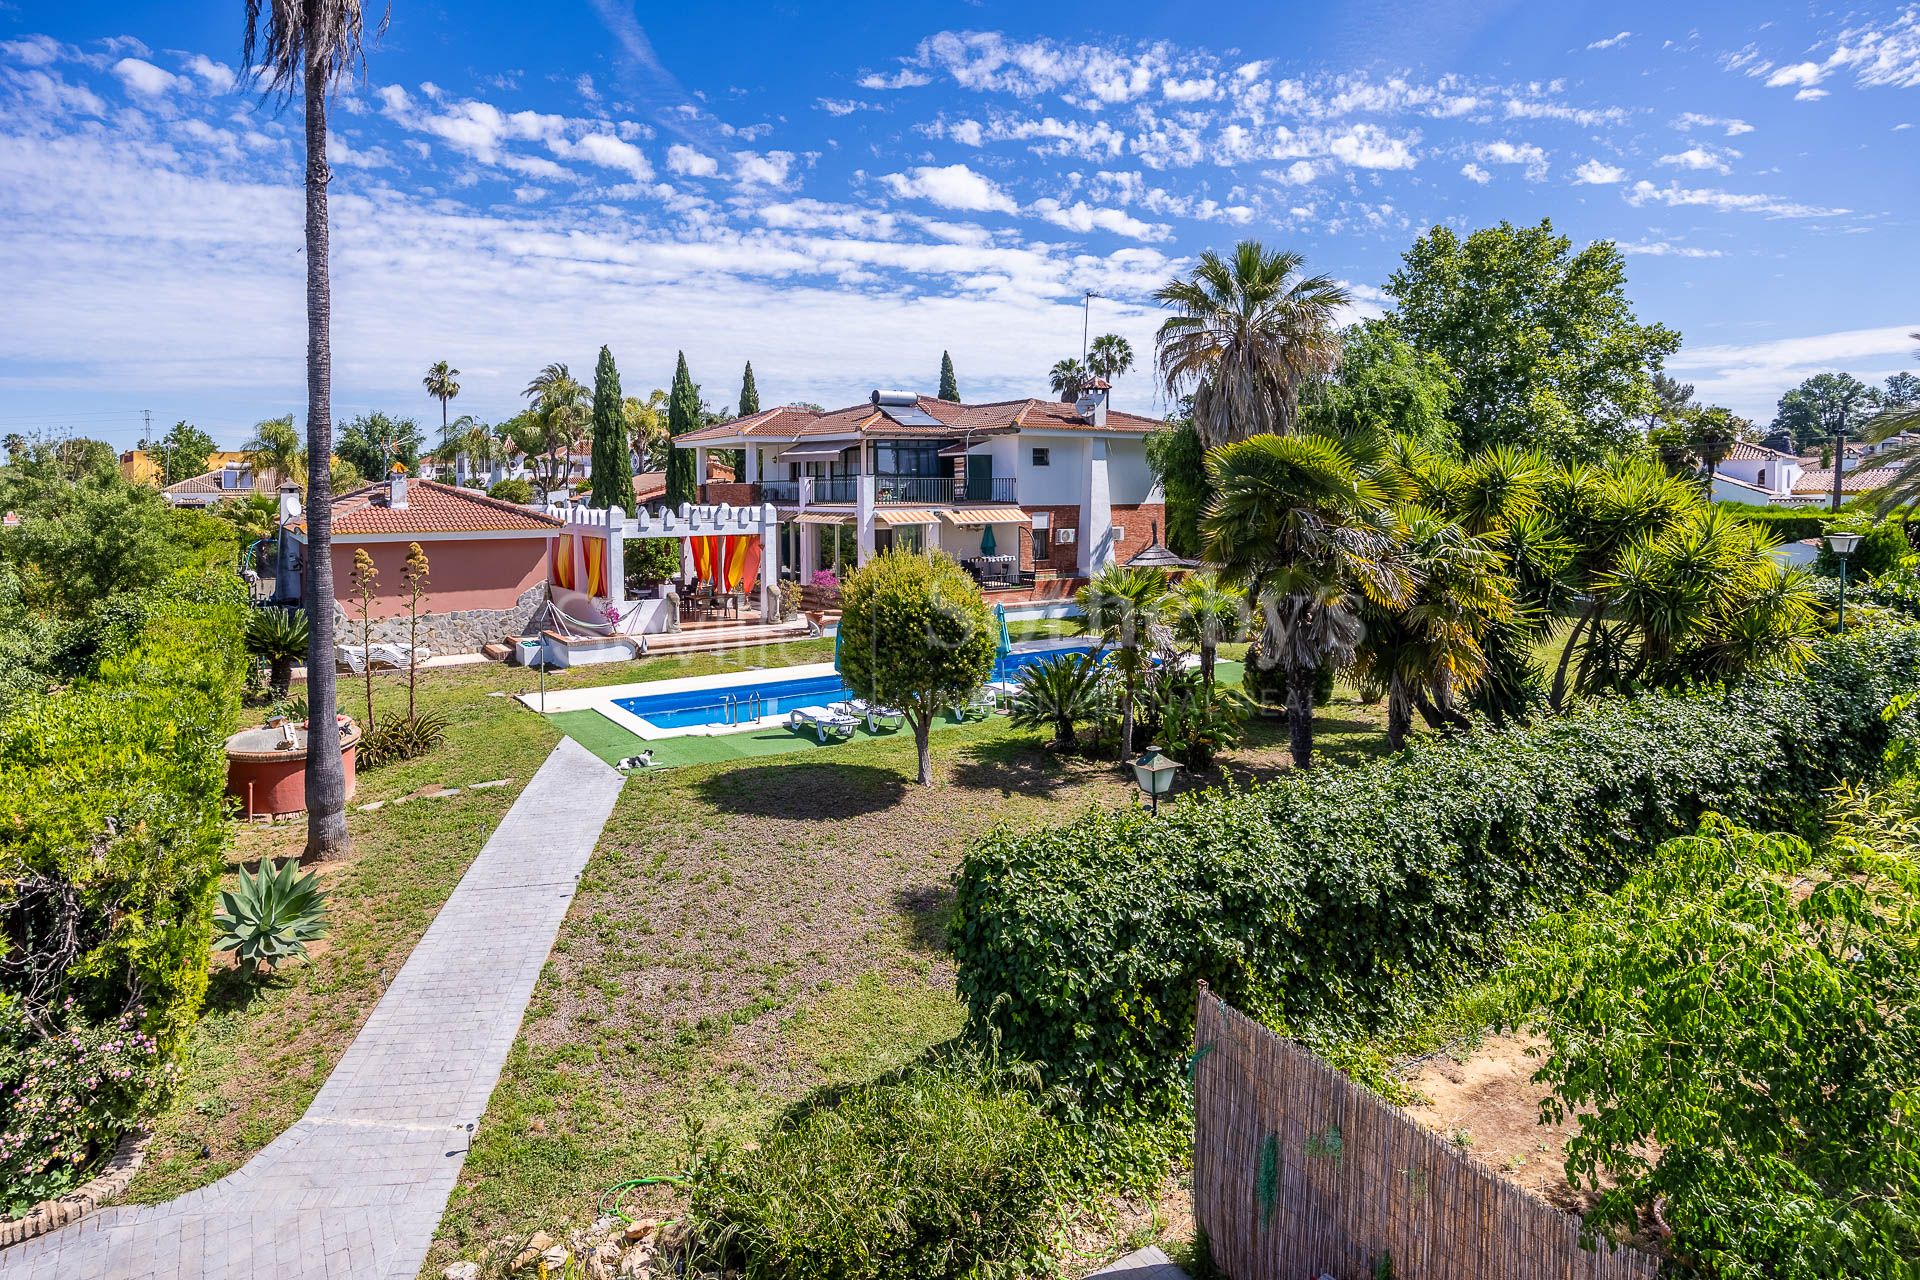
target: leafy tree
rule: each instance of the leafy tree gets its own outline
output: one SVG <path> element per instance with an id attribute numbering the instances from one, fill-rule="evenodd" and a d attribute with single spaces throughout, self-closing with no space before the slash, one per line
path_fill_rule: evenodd
<path id="1" fill-rule="evenodd" d="M 461 387 L 457 380 L 460 371 L 451 367 L 448 361 L 440 360 L 430 366 L 423 380 L 423 385 L 430 396 L 441 403 L 443 420 L 441 438 L 442 446 L 446 443 L 449 435 L 448 412 L 448 403 L 460 393 Z"/>
<path id="2" fill-rule="evenodd" d="M 50 455 L 65 476 L 76 481 L 91 478 L 105 480 L 119 474 L 118 456 L 112 446 L 104 442 L 85 437 L 65 437 L 54 442 L 50 448 Z"/>
<path id="3" fill-rule="evenodd" d="M 1907 371 L 1902 371 L 1885 378 L 1881 394 L 1881 404 L 1887 409 L 1906 409 L 1920 407 L 1920 375 Z"/>
<path id="4" fill-rule="evenodd" d="M 1072 751 L 1077 744 L 1076 724 L 1094 717 L 1099 705 L 1099 665 L 1084 654 L 1069 654 L 1031 664 L 1023 672 L 1010 706 L 1010 721 L 1018 728 L 1050 728 L 1053 732 L 1053 747 L 1060 752 Z"/>
<path id="5" fill-rule="evenodd" d="M 0 437 L 0 449 L 6 453 L 10 461 L 19 457 L 25 452 L 28 446 L 28 441 L 22 433 L 16 431 L 6 433 L 4 437 Z"/>
<path id="6" fill-rule="evenodd" d="M 507 477 L 495 483 L 487 490 L 488 496 L 504 501 L 525 505 L 531 504 L 534 500 L 533 486 L 526 480 L 516 477 Z"/>
<path id="7" fill-rule="evenodd" d="M 1130 344 L 1124 337 L 1114 334 L 1105 334 L 1093 339 L 1090 345 L 1087 366 L 1093 376 L 1112 383 L 1132 369 L 1135 362 L 1135 356 Z"/>
<path id="8" fill-rule="evenodd" d="M 630 395 L 624 399 L 622 408 L 629 440 L 639 456 L 642 470 L 665 470 L 670 446 L 667 428 L 668 408 L 668 392 L 655 388 L 645 400 Z"/>
<path id="9" fill-rule="evenodd" d="M 746 417 L 760 412 L 760 403 L 751 363 L 749 360 L 745 366 L 741 390 L 736 410 L 736 416 Z"/>
<path id="10" fill-rule="evenodd" d="M 1121 727 L 1117 757 L 1124 760 L 1132 751 L 1140 682 L 1156 649 L 1164 649 L 1172 587 L 1164 570 L 1114 564 L 1103 569 L 1074 594 L 1080 632 L 1098 635 L 1103 646 L 1111 649 L 1111 663 L 1120 680 Z"/>
<path id="11" fill-rule="evenodd" d="M 1813 375 L 1780 397 L 1771 430 L 1790 432 L 1796 449 L 1804 452 L 1830 443 L 1836 432 L 1856 430 L 1880 405 L 1879 395 L 1874 389 L 1852 375 L 1841 371 Z"/>
<path id="12" fill-rule="evenodd" d="M 847 577 L 841 586 L 840 669 L 849 689 L 861 699 L 901 708 L 913 730 L 918 754 L 918 783 L 932 786 L 929 735 L 934 718 L 976 693 L 991 673 L 998 633 L 978 586 L 951 558 L 895 549 L 875 556 Z"/>
<path id="13" fill-rule="evenodd" d="M 636 507 L 624 400 L 622 396 L 618 372 L 609 348 L 603 345 L 598 359 L 593 400 L 590 506 L 603 509 L 617 506 L 632 516 Z"/>
<path id="14" fill-rule="evenodd" d="M 523 392 L 531 401 L 530 409 L 507 423 L 514 444 L 524 453 L 535 483 L 549 500 L 557 490 L 564 499 L 571 489 L 572 456 L 578 452 L 592 414 L 586 389 L 572 377 L 565 363 L 552 363 L 542 369 L 530 382 Z"/>
<path id="15" fill-rule="evenodd" d="M 702 414 L 698 387 L 691 379 L 684 353 L 680 351 L 669 397 L 668 424 L 669 443 L 700 425 Z M 672 447 L 666 459 L 665 502 L 669 510 L 698 501 L 698 486 L 706 477 L 695 477 L 695 450 Z"/>
<path id="16" fill-rule="evenodd" d="M 1516 1008 L 1546 1040 L 1550 1051 L 1537 1077 L 1553 1089 L 1543 1112 L 1556 1122 L 1577 1114 L 1580 1132 L 1566 1145 L 1568 1178 L 1598 1193 L 1587 1224 L 1633 1231 L 1656 1204 L 1671 1234 L 1665 1251 L 1684 1267 L 1716 1276 L 1816 1280 L 1903 1275 L 1920 1252 L 1920 1056 L 1913 1041 L 1920 958 L 1912 933 L 1920 918 L 1920 882 L 1913 859 L 1913 797 L 1902 796 L 1894 822 L 1850 821 L 1845 810 L 1871 804 L 1856 793 L 1844 800 L 1839 840 L 1820 856 L 1795 836 L 1756 834 L 1711 817 L 1697 836 L 1670 841 L 1622 889 L 1578 911 L 1548 918 L 1517 946 L 1510 981 Z"/>
<path id="17" fill-rule="evenodd" d="M 378 411 L 357 416 L 340 428 L 336 450 L 340 458 L 351 464 L 360 475 L 370 480 L 379 480 L 387 476 L 396 462 L 410 473 L 417 472 L 424 439 L 417 422 L 411 418 L 395 418 Z"/>
<path id="18" fill-rule="evenodd" d="M 1301 418 L 1307 429 L 1328 434 L 1348 434 L 1365 431 L 1404 436 L 1433 447 L 1453 448 L 1457 433 L 1449 415 L 1456 389 L 1455 379 L 1443 360 L 1404 341 L 1390 321 L 1375 319 L 1352 326 L 1343 333 L 1339 366 L 1329 377 L 1311 384 L 1303 394 Z"/>
<path id="19" fill-rule="evenodd" d="M 1206 449 L 1190 419 L 1181 416 L 1147 437 L 1146 448 L 1150 466 L 1163 491 L 1166 522 L 1165 540 L 1168 548 L 1185 557 L 1196 558 L 1203 552 L 1199 523 L 1210 493 L 1205 465 Z"/>
<path id="20" fill-rule="evenodd" d="M 1653 401 L 1653 374 L 1679 346 L 1681 336 L 1662 325 L 1638 323 L 1626 296 L 1624 258 L 1612 242 L 1598 241 L 1578 250 L 1546 221 L 1523 228 L 1505 222 L 1462 238 L 1450 229 L 1437 226 L 1408 249 L 1386 288 L 1398 304 L 1392 318 L 1400 332 L 1414 347 L 1443 359 L 1459 385 L 1451 409 L 1465 452 L 1500 443 L 1530 444 L 1562 459 L 1592 459 L 1634 442 Z"/>
<path id="21" fill-rule="evenodd" d="M 159 461 L 162 487 L 203 474 L 208 470 L 208 461 L 215 449 L 215 443 L 210 435 L 183 419 L 175 423 L 164 436 L 157 439 L 142 438 L 136 447 Z"/>
<path id="22" fill-rule="evenodd" d="M 278 524 L 278 502 L 276 497 L 266 493 L 257 492 L 245 496 L 220 500 L 207 509 L 209 513 L 230 525 L 243 548 L 261 539 L 271 538 L 275 534 Z"/>
<path id="23" fill-rule="evenodd" d="M 1260 607 L 1264 619 L 1258 650 L 1248 660 L 1278 667 L 1285 674 L 1292 759 L 1298 769 L 1312 764 L 1314 685 L 1321 669 L 1351 663 L 1362 636 L 1361 602 L 1393 608 L 1407 601 L 1414 583 L 1396 556 L 1391 481 L 1376 455 L 1326 436 L 1276 436 L 1263 434 L 1213 450 L 1208 456 L 1209 480 L 1215 496 L 1202 524 L 1210 560 Z"/>
<path id="24" fill-rule="evenodd" d="M 364 8 L 360 0 L 311 0 L 299 5 L 248 1 L 243 42 L 243 63 L 265 77 L 269 92 L 284 106 L 297 88 L 302 95 L 305 142 L 305 260 L 307 271 L 308 458 L 332 460 L 334 452 L 332 439 L 328 185 L 332 175 L 327 160 L 327 98 L 336 84 L 363 65 Z M 310 470 L 307 493 L 309 558 L 305 602 L 310 624 L 308 699 L 316 723 L 329 724 L 336 714 L 333 626 L 334 592 L 331 547 L 331 467 Z M 348 851 L 344 771 L 336 752 L 321 751 L 307 761 L 308 858 L 339 857 Z"/>
<path id="25" fill-rule="evenodd" d="M 960 397 L 955 370 L 949 351 L 943 350 L 940 370 L 938 398 L 949 402 L 960 403 Z"/>
<path id="26" fill-rule="evenodd" d="M 1061 402 L 1070 403 L 1076 400 L 1092 376 L 1086 366 L 1078 358 L 1070 357 L 1056 362 L 1049 374 L 1051 388 L 1058 396 Z"/>
<path id="27" fill-rule="evenodd" d="M 1287 433 L 1295 430 L 1300 388 L 1333 368 L 1341 349 L 1335 318 L 1351 296 L 1328 275 L 1303 277 L 1304 256 L 1291 251 L 1269 252 L 1255 240 L 1237 243 L 1229 259 L 1207 249 L 1189 276 L 1170 281 L 1153 294 L 1156 300 L 1176 313 L 1163 323 L 1156 338 L 1156 365 L 1169 396 L 1193 396 L 1192 417 L 1202 442 L 1211 447 L 1265 433 Z"/>

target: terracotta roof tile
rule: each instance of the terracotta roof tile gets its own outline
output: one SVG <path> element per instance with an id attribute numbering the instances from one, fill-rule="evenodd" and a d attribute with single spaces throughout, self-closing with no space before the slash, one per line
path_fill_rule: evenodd
<path id="1" fill-rule="evenodd" d="M 917 409 L 940 422 L 939 426 L 902 424 L 869 402 L 821 412 L 788 405 L 745 418 L 703 427 L 677 437 L 676 444 L 681 448 L 709 441 L 760 437 L 775 441 L 817 437 L 944 438 L 958 431 L 1004 432 L 1025 429 L 1142 434 L 1162 427 L 1160 420 L 1110 409 L 1106 426 L 1098 428 L 1082 420 L 1071 403 L 1031 398 L 979 404 L 959 404 L 924 395 L 917 398 Z"/>
<path id="2" fill-rule="evenodd" d="M 1899 475 L 1901 467 L 1862 467 L 1844 472 L 1841 482 L 1842 493 L 1863 493 L 1879 488 L 1889 483 Z M 1833 483 L 1833 469 L 1829 467 L 1808 470 L 1796 481 L 1793 491 L 1795 495 L 1831 495 Z"/>
<path id="3" fill-rule="evenodd" d="M 407 506 L 397 509 L 387 506 L 388 484 L 369 484 L 336 498 L 332 505 L 332 527 L 335 537 L 376 534 L 443 534 L 522 531 L 543 534 L 564 526 L 560 520 L 487 496 L 482 492 L 415 478 L 408 481 Z M 295 528 L 305 530 L 305 519 L 294 521 Z"/>
<path id="4" fill-rule="evenodd" d="M 1793 460 L 1797 458 L 1794 454 L 1772 449 L 1760 444 L 1743 440 L 1735 440 L 1725 456 L 1725 460 Z"/>

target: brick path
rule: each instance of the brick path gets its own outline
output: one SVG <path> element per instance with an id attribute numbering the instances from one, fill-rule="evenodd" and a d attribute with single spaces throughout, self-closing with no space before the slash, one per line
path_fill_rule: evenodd
<path id="1" fill-rule="evenodd" d="M 335 1280 L 411 1280 L 418 1273 L 464 1159 L 469 1129 L 482 1115 L 583 868 L 619 793 L 621 776 L 568 738 L 549 756 L 473 863 L 300 1121 L 234 1174 L 164 1204 L 103 1209 L 72 1225 L 0 1253 L 0 1275 L 9 1280 Z"/>

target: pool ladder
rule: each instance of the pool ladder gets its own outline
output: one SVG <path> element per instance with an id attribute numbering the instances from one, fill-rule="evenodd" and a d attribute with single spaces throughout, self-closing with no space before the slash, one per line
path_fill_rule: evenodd
<path id="1" fill-rule="evenodd" d="M 764 700 L 761 694 L 755 692 L 746 696 L 730 695 L 723 698 L 722 704 L 726 712 L 726 723 L 731 724 L 750 723 L 759 720 L 764 714 Z"/>

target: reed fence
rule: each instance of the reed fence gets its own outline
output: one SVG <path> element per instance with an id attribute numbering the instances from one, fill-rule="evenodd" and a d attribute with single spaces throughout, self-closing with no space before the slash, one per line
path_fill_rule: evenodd
<path id="1" fill-rule="evenodd" d="M 1196 1021 L 1194 1211 L 1218 1269 L 1232 1280 L 1367 1280 L 1389 1273 L 1397 1280 L 1654 1280 L 1660 1265 L 1652 1256 L 1600 1240 L 1591 1251 L 1580 1246 L 1580 1220 L 1537 1199 L 1323 1063 L 1308 1051 L 1273 1034 L 1217 998 L 1201 984 Z"/>

